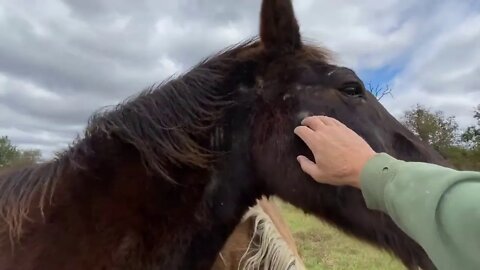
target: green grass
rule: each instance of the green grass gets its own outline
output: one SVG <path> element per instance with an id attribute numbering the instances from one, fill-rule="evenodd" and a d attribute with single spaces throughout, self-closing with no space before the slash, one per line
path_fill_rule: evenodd
<path id="1" fill-rule="evenodd" d="M 351 269 L 378 270 L 406 270 L 397 260 L 387 253 L 379 250 L 370 245 L 366 244 L 346 235 L 335 228 L 319 220 L 312 216 L 304 214 L 302 211 L 288 204 L 277 201 L 282 211 L 282 215 L 288 224 L 293 234 L 300 253 L 306 265 L 307 269 L 316 270 L 347 270 Z"/>

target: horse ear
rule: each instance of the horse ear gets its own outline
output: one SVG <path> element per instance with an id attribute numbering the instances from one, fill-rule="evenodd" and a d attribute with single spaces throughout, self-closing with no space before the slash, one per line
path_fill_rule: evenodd
<path id="1" fill-rule="evenodd" d="M 299 26 L 295 17 L 293 6 L 291 0 L 263 0 L 261 9 L 260 28 L 260 37 L 266 51 L 270 53 L 286 53 L 294 51 L 301 48 L 301 38 L 299 30 Z"/>

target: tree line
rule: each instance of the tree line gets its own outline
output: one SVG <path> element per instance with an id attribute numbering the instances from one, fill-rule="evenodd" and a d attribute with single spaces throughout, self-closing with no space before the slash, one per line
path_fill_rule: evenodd
<path id="1" fill-rule="evenodd" d="M 415 134 L 423 141 L 429 144 L 453 164 L 457 169 L 468 170 L 480 170 L 480 103 L 475 110 L 472 110 L 473 118 L 477 123 L 464 129 L 460 129 L 455 117 L 446 115 L 441 111 L 433 111 L 422 105 L 418 104 L 410 110 L 405 111 L 400 120 L 407 128 Z M 8 166 L 30 164 L 38 162 L 42 156 L 40 150 L 22 150 L 15 146 L 6 135 L 0 138 L 0 169 Z"/>
<path id="2" fill-rule="evenodd" d="M 429 144 L 447 159 L 458 169 L 467 170 L 480 170 L 480 104 L 472 111 L 475 124 L 464 129 L 460 128 L 454 116 L 445 115 L 443 111 L 433 111 L 418 103 L 415 107 L 405 112 L 400 121 L 411 131 L 415 134 L 423 141 Z"/>
<path id="3" fill-rule="evenodd" d="M 36 149 L 28 150 L 22 150 L 15 146 L 7 136 L 2 136 L 0 139 L 0 169 L 11 166 L 24 165 L 32 164 L 40 161 L 41 157 L 41 151 Z"/>

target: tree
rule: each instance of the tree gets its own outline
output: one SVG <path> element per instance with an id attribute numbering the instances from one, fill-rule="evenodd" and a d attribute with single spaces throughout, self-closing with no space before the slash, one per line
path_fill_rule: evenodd
<path id="1" fill-rule="evenodd" d="M 20 155 L 20 151 L 13 145 L 11 143 L 8 137 L 4 136 L 5 137 L 0 137 L 0 168 L 3 167 L 10 165 L 12 161 L 16 160 L 18 159 Z"/>
<path id="2" fill-rule="evenodd" d="M 467 143 L 473 148 L 478 149 L 480 152 L 480 104 L 479 104 L 474 112 L 474 116 L 473 116 L 477 121 L 477 125 L 468 127 L 462 135 L 462 141 L 466 142 Z"/>
<path id="3" fill-rule="evenodd" d="M 414 108 L 405 112 L 402 119 L 403 124 L 423 141 L 428 143 L 435 149 L 441 153 L 444 154 L 446 150 L 454 146 L 458 143 L 458 125 L 454 116 L 445 116 L 443 112 L 439 111 L 433 112 L 421 105 L 417 104 Z"/>
<path id="4" fill-rule="evenodd" d="M 41 152 L 38 150 L 26 150 L 22 151 L 12 144 L 10 140 L 7 136 L 2 136 L 4 137 L 0 137 L 0 169 L 15 164 L 30 164 L 35 163 L 39 161 L 41 157 Z"/>
<path id="5" fill-rule="evenodd" d="M 405 112 L 402 121 L 405 126 L 414 133 L 422 140 L 428 143 L 432 146 L 447 159 L 455 168 L 463 170 L 480 170 L 480 145 L 477 140 L 480 140 L 480 105 L 476 110 L 474 116 L 478 123 L 477 126 L 470 127 L 461 134 L 460 134 L 458 126 L 453 116 L 446 116 L 443 112 L 439 111 L 433 112 L 421 105 L 417 104 L 414 108 Z"/>

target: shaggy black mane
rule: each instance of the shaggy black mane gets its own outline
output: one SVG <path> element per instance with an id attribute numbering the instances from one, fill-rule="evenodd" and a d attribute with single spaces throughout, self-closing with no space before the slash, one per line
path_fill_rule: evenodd
<path id="1" fill-rule="evenodd" d="M 104 150 L 98 151 L 98 142 L 112 140 L 127 144 L 134 148 L 139 153 L 146 168 L 153 174 L 160 175 L 166 179 L 173 181 L 168 174 L 167 164 L 190 166 L 201 168 L 209 168 L 215 155 L 208 145 L 202 145 L 199 141 L 206 140 L 211 136 L 212 129 L 223 117 L 226 109 L 234 103 L 235 79 L 234 72 L 238 71 L 238 67 L 246 58 L 238 57 L 238 53 L 259 45 L 255 38 L 247 41 L 226 49 L 218 54 L 205 59 L 183 75 L 176 78 L 166 80 L 158 85 L 150 87 L 137 96 L 131 98 L 109 110 L 96 113 L 91 117 L 83 140 L 71 148 L 69 155 L 75 154 L 69 158 L 81 167 L 85 166 L 82 161 L 86 156 L 111 154 Z"/>
<path id="2" fill-rule="evenodd" d="M 64 172 L 72 168 L 82 171 L 96 171 L 92 166 L 100 167 L 99 160 L 108 160 L 114 158 L 118 144 L 123 144 L 137 153 L 150 173 L 175 182 L 168 173 L 168 164 L 203 168 L 209 168 L 216 154 L 209 146 L 198 143 L 203 139 L 208 140 L 214 127 L 222 118 L 226 109 L 234 103 L 234 82 L 230 80 L 232 74 L 243 60 L 237 56 L 241 51 L 258 46 L 257 40 L 252 39 L 232 47 L 204 60 L 183 75 L 165 81 L 149 88 L 113 108 L 95 113 L 90 119 L 83 138 L 79 138 L 65 151 L 58 154 L 54 160 L 18 170 L 4 171 L 0 174 L 0 245 L 7 237 L 11 240 L 20 238 L 22 231 L 22 222 L 27 219 L 31 206 L 38 207 L 43 211 L 44 204 L 51 200 L 58 182 Z M 38 199 L 38 204 L 31 202 Z"/>

